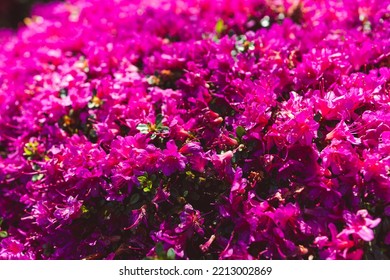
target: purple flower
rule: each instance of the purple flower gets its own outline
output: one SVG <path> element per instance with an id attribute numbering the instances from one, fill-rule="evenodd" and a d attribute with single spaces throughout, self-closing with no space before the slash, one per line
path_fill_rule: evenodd
<path id="1" fill-rule="evenodd" d="M 130 224 L 128 227 L 124 228 L 124 230 L 128 230 L 136 227 L 142 222 L 144 222 L 146 225 L 146 206 L 144 206 L 139 209 L 133 210 L 132 209 L 130 220 Z"/>
<path id="2" fill-rule="evenodd" d="M 204 222 L 204 220 L 201 216 L 199 211 L 198 210 L 194 210 L 192 206 L 188 204 L 187 203 L 184 207 L 183 211 L 180 216 L 180 219 L 181 223 L 176 227 L 175 232 L 178 233 L 182 233 L 186 232 L 187 235 L 191 236 L 194 232 L 202 236 L 204 233 L 204 231 L 202 227 Z"/>
<path id="3" fill-rule="evenodd" d="M 64 207 L 56 206 L 56 210 L 54 211 L 53 216 L 60 220 L 66 221 L 72 219 L 76 218 L 80 213 L 80 209 L 82 205 L 82 201 L 77 200 L 77 198 L 73 198 L 71 195 L 67 200 L 65 205 L 63 206 Z"/>
<path id="4" fill-rule="evenodd" d="M 228 151 L 222 154 L 213 154 L 211 157 L 211 161 L 214 165 L 215 169 L 222 178 L 226 178 L 227 180 L 232 182 L 234 177 L 234 171 L 231 164 L 231 160 L 233 156 L 234 155 L 232 151 Z"/>
<path id="5" fill-rule="evenodd" d="M 26 260 L 33 259 L 34 256 L 29 252 L 26 252 L 26 249 L 24 245 L 20 243 L 21 242 L 17 240 L 12 237 L 10 237 L 3 239 L 0 243 L 0 259 L 5 260 Z"/>
<path id="6" fill-rule="evenodd" d="M 380 217 L 374 220 L 373 220 L 368 213 L 368 211 L 364 209 L 357 211 L 356 215 L 351 213 L 344 210 L 343 217 L 348 226 L 339 234 L 342 235 L 351 235 L 349 234 L 357 235 L 365 241 L 372 241 L 374 238 L 374 233 L 372 229 L 376 227 L 381 221 Z"/>
<path id="7" fill-rule="evenodd" d="M 173 140 L 171 140 L 167 143 L 166 148 L 166 149 L 162 151 L 162 157 L 159 162 L 163 173 L 165 176 L 169 176 L 173 173 L 177 171 L 183 171 L 185 167 L 187 162 L 186 157 L 179 153 L 176 145 Z"/>
<path id="8" fill-rule="evenodd" d="M 337 229 L 334 224 L 330 223 L 328 226 L 331 234 L 330 240 L 327 236 L 320 236 L 315 238 L 314 243 L 319 247 L 320 251 L 320 257 L 323 259 L 328 259 L 332 260 L 341 259 L 357 259 L 355 260 L 361 259 L 363 253 L 363 249 L 358 249 L 354 250 L 355 242 L 349 239 L 347 235 L 337 233 Z"/>
<path id="9" fill-rule="evenodd" d="M 350 143 L 355 145 L 359 145 L 361 142 L 359 138 L 356 139 L 351 133 L 348 127 L 345 123 L 346 122 L 342 121 L 336 126 L 334 130 L 327 134 L 325 139 L 328 140 L 334 140 L 332 139 L 340 140 L 344 140 L 350 142 Z"/>
<path id="10" fill-rule="evenodd" d="M 287 154 L 281 166 L 278 171 L 283 178 L 293 178 L 296 180 L 301 182 L 314 180 L 312 179 L 319 175 L 319 167 L 317 161 L 318 156 L 311 146 L 305 146 L 295 145 L 287 149 Z"/>
<path id="11" fill-rule="evenodd" d="M 193 170 L 200 172 L 203 172 L 208 161 L 208 160 L 202 148 L 199 143 L 195 142 L 190 142 L 186 144 L 178 151 L 182 154 L 187 158 Z"/>

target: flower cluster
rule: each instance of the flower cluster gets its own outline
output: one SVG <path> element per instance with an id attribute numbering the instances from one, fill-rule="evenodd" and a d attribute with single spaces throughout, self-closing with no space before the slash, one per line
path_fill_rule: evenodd
<path id="1" fill-rule="evenodd" d="M 354 259 L 385 259 L 390 257 L 390 9 L 388 1 L 372 0 L 162 0 L 68 0 L 36 6 L 19 30 L 0 30 L 0 199 L 0 259 Z"/>

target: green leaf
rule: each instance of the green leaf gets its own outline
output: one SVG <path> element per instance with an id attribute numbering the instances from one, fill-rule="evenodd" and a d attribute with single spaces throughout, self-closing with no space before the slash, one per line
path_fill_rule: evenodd
<path id="1" fill-rule="evenodd" d="M 5 231 L 0 231 L 0 238 L 6 238 L 8 235 L 9 234 Z"/>
<path id="2" fill-rule="evenodd" d="M 151 179 L 148 178 L 148 174 L 146 172 L 145 175 L 137 177 L 138 181 L 139 181 L 144 192 L 149 192 L 151 191 L 153 187 L 153 183 Z"/>
<path id="3" fill-rule="evenodd" d="M 217 34 L 221 34 L 225 29 L 226 27 L 224 24 L 224 23 L 223 19 L 219 19 L 216 24 L 215 27 L 215 31 Z"/>
<path id="4" fill-rule="evenodd" d="M 146 185 L 143 189 L 144 192 L 150 192 L 152 189 L 153 185 L 152 181 L 148 180 L 146 183 Z"/>
<path id="5" fill-rule="evenodd" d="M 159 131 L 162 133 L 168 133 L 169 131 L 169 127 L 165 126 L 161 126 L 160 128 L 159 126 Z"/>
<path id="6" fill-rule="evenodd" d="M 22 155 L 29 156 L 33 155 L 33 153 L 30 149 L 25 146 L 24 149 L 24 154 Z"/>
<path id="7" fill-rule="evenodd" d="M 163 244 L 159 242 L 160 243 L 157 243 L 155 247 L 155 251 L 157 255 L 159 258 L 163 258 L 165 254 L 164 247 L 163 249 Z"/>
<path id="8" fill-rule="evenodd" d="M 31 156 L 35 154 L 39 145 L 40 144 L 36 141 L 32 142 L 30 142 L 26 143 L 24 147 L 23 146 L 24 152 L 23 156 Z"/>
<path id="9" fill-rule="evenodd" d="M 89 136 L 92 138 L 96 138 L 97 136 L 97 132 L 93 129 L 92 128 L 89 132 Z"/>
<path id="10" fill-rule="evenodd" d="M 33 182 L 40 181 L 44 176 L 44 174 L 40 173 L 42 174 L 37 174 L 33 175 L 32 180 Z"/>
<path id="11" fill-rule="evenodd" d="M 196 176 L 195 175 L 191 170 L 189 170 L 185 172 L 186 176 L 190 179 L 195 179 Z"/>
<path id="12" fill-rule="evenodd" d="M 44 250 L 43 249 L 43 254 L 47 256 L 50 256 L 54 251 L 53 246 L 47 243 L 46 244 L 42 244 L 44 245 L 42 246 Z"/>
<path id="13" fill-rule="evenodd" d="M 36 171 L 40 170 L 40 166 L 37 164 L 35 163 L 34 162 L 32 167 L 34 171 Z"/>
<path id="14" fill-rule="evenodd" d="M 137 177 L 138 181 L 142 184 L 146 182 L 148 180 L 147 177 L 148 176 L 141 176 Z"/>
<path id="15" fill-rule="evenodd" d="M 82 213 L 85 214 L 89 212 L 89 209 L 84 205 L 82 205 L 81 208 Z"/>
<path id="16" fill-rule="evenodd" d="M 240 45 L 236 46 L 237 51 L 240 52 L 244 52 L 245 50 L 244 46 Z"/>
<path id="17" fill-rule="evenodd" d="M 240 126 L 239 125 L 236 129 L 236 134 L 239 139 L 241 139 L 244 134 L 245 136 L 246 131 L 244 127 Z"/>
<path id="18" fill-rule="evenodd" d="M 3 218 L 0 217 L 0 226 L 1 226 L 3 222 Z"/>
<path id="19" fill-rule="evenodd" d="M 215 35 L 212 37 L 212 41 L 216 43 L 219 43 L 220 41 L 220 40 L 217 35 Z"/>
<path id="20" fill-rule="evenodd" d="M 144 134 L 148 134 L 149 132 L 149 127 L 150 129 L 149 125 L 145 124 L 140 124 L 136 127 L 140 132 L 140 133 Z"/>
<path id="21" fill-rule="evenodd" d="M 167 259 L 170 260 L 174 260 L 175 258 L 175 252 L 173 248 L 169 248 L 171 249 L 168 249 L 167 254 Z"/>
<path id="22" fill-rule="evenodd" d="M 66 89 L 62 89 L 58 92 L 60 93 L 60 98 L 66 98 L 68 95 L 68 91 Z"/>
<path id="23" fill-rule="evenodd" d="M 140 195 L 137 193 L 136 193 L 132 195 L 130 199 L 130 204 L 132 205 L 138 202 L 140 198 Z"/>
<path id="24" fill-rule="evenodd" d="M 164 118 L 162 114 L 158 114 L 156 117 L 156 119 L 155 124 L 158 129 L 160 126 L 161 126 L 163 118 Z"/>

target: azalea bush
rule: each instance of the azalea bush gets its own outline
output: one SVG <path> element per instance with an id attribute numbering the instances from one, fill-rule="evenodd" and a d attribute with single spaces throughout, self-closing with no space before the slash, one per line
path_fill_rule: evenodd
<path id="1" fill-rule="evenodd" d="M 0 259 L 388 259 L 390 255 L 390 9 L 388 1 L 370 0 L 279 0 L 156 1 L 150 0 L 69 0 L 35 6 L 30 17 L 16 31 L 0 30 L 0 214 Z"/>

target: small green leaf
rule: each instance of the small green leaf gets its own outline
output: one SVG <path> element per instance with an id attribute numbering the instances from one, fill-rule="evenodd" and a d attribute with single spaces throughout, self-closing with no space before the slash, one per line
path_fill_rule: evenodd
<path id="1" fill-rule="evenodd" d="M 153 186 L 153 181 L 148 178 L 148 174 L 146 172 L 145 175 L 137 177 L 138 181 L 139 181 L 144 192 L 150 192 L 152 190 Z"/>
<path id="2" fill-rule="evenodd" d="M 44 250 L 43 249 L 43 254 L 47 256 L 50 256 L 54 251 L 53 246 L 47 243 L 46 244 L 42 244 L 44 245 L 42 246 Z"/>
<path id="3" fill-rule="evenodd" d="M 32 167 L 34 171 L 36 171 L 40 170 L 40 166 L 37 164 L 35 163 L 34 162 Z"/>
<path id="4" fill-rule="evenodd" d="M 193 180 L 193 178 L 194 180 L 196 176 L 195 175 L 192 171 L 188 170 L 187 172 L 186 170 L 186 175 L 188 178 Z"/>
<path id="5" fill-rule="evenodd" d="M 175 252 L 173 248 L 169 248 L 171 249 L 168 249 L 167 254 L 167 259 L 170 260 L 174 260 L 175 258 Z"/>
<path id="6" fill-rule="evenodd" d="M 163 244 L 159 242 L 160 243 L 157 243 L 155 247 L 155 251 L 157 255 L 159 258 L 163 258 L 165 254 L 164 247 L 163 249 Z"/>
<path id="7" fill-rule="evenodd" d="M 152 189 L 153 185 L 152 181 L 148 180 L 146 183 L 146 185 L 143 189 L 144 192 L 150 192 Z"/>
<path id="8" fill-rule="evenodd" d="M 89 136 L 92 138 L 96 138 L 97 136 L 97 132 L 93 129 L 92 128 L 89 132 Z"/>
<path id="9" fill-rule="evenodd" d="M 132 205 L 138 202 L 140 198 L 140 195 L 137 193 L 136 193 L 132 195 L 130 199 L 130 204 Z"/>
<path id="10" fill-rule="evenodd" d="M 0 217 L 0 226 L 1 226 L 3 222 L 3 218 Z"/>
<path id="11" fill-rule="evenodd" d="M 219 43 L 220 40 L 217 35 L 215 35 L 212 37 L 212 41 L 216 43 Z"/>
<path id="12" fill-rule="evenodd" d="M 26 156 L 30 156 L 34 154 L 33 153 L 30 149 L 25 146 L 24 149 L 24 154 L 22 155 Z"/>
<path id="13" fill-rule="evenodd" d="M 146 182 L 147 180 L 147 176 L 140 176 L 136 178 L 138 179 L 138 181 L 142 184 Z"/>
<path id="14" fill-rule="evenodd" d="M 91 215 L 91 213 L 90 213 L 93 208 L 89 209 L 88 208 L 87 206 L 83 205 L 81 207 L 82 217 L 86 219 L 89 219 Z"/>
<path id="15" fill-rule="evenodd" d="M 9 234 L 5 231 L 0 231 L 0 238 L 6 238 L 8 235 Z"/>
<path id="16" fill-rule="evenodd" d="M 37 174 L 33 175 L 32 180 L 33 182 L 40 181 L 44 176 L 44 174 L 40 173 L 42 174 Z"/>
<path id="17" fill-rule="evenodd" d="M 225 27 L 223 19 L 219 19 L 216 24 L 215 26 L 215 30 L 217 34 L 221 34 L 225 29 L 227 27 Z"/>
<path id="18" fill-rule="evenodd" d="M 244 52 L 245 50 L 244 46 L 240 45 L 236 46 L 237 51 L 240 52 Z"/>
<path id="19" fill-rule="evenodd" d="M 162 133 L 168 133 L 169 131 L 169 127 L 165 126 L 161 126 L 160 128 L 159 126 L 159 131 Z"/>
<path id="20" fill-rule="evenodd" d="M 236 129 L 236 134 L 239 139 L 241 139 L 244 134 L 245 136 L 246 131 L 244 127 L 240 126 L 239 125 Z"/>
<path id="21" fill-rule="evenodd" d="M 58 92 L 60 93 L 60 98 L 65 98 L 68 96 L 68 92 L 67 89 L 62 89 Z"/>
<path id="22" fill-rule="evenodd" d="M 24 147 L 23 146 L 24 152 L 23 156 L 31 156 L 35 154 L 38 148 L 39 144 L 37 141 L 33 141 L 35 142 L 30 142 L 26 143 Z"/>
<path id="23" fill-rule="evenodd" d="M 145 124 L 140 124 L 135 128 L 141 132 L 139 133 L 145 134 L 149 133 L 149 129 L 150 129 L 149 125 Z"/>
<path id="24" fill-rule="evenodd" d="M 156 117 L 156 119 L 155 124 L 158 129 L 161 125 L 162 123 L 162 121 L 164 117 L 162 114 L 158 114 Z"/>

